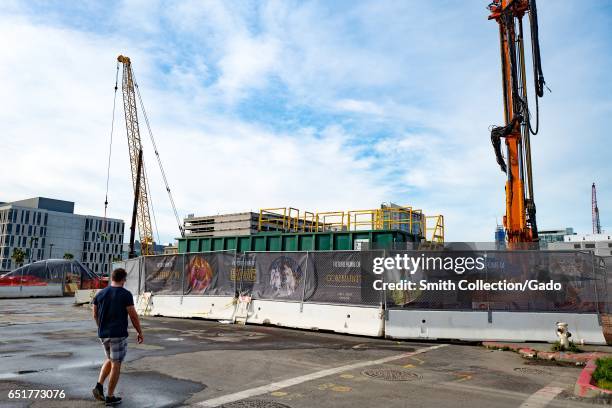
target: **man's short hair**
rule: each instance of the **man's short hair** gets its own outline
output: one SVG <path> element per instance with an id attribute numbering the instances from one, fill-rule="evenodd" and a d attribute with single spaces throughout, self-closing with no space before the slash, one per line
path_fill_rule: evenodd
<path id="1" fill-rule="evenodd" d="M 115 282 L 120 282 L 125 280 L 127 276 L 125 269 L 121 268 L 117 268 L 112 271 L 111 279 Z"/>

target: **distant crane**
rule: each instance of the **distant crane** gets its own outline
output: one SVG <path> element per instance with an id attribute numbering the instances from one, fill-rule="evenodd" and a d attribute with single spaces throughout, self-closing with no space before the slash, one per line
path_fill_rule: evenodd
<path id="1" fill-rule="evenodd" d="M 599 211 L 597 201 L 596 190 L 596 186 L 594 182 L 592 185 L 592 222 L 593 234 L 600 234 L 602 233 L 600 221 Z"/>

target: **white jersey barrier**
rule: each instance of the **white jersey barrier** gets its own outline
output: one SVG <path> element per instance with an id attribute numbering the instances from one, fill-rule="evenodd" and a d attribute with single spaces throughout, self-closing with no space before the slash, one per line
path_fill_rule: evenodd
<path id="1" fill-rule="evenodd" d="M 89 303 L 93 300 L 95 296 L 101 289 L 80 289 L 76 291 L 75 292 L 75 304 L 79 305 L 80 304 L 84 304 Z"/>
<path id="2" fill-rule="evenodd" d="M 0 286 L 0 298 L 16 298 L 39 297 L 59 297 L 63 296 L 63 289 L 61 284 L 47 284 L 49 285 L 31 286 Z"/>
<path id="3" fill-rule="evenodd" d="M 399 339 L 448 340 L 480 341 L 485 340 L 526 342 L 530 341 L 553 342 L 557 340 L 556 323 L 560 321 L 568 322 L 573 341 L 589 344 L 606 344 L 597 314 L 530 312 L 500 312 L 416 310 L 387 310 L 387 320 L 381 308 L 354 306 L 260 300 L 252 300 L 247 306 L 246 323 L 312 330 L 323 330 L 348 334 Z M 146 315 L 187 318 L 193 317 L 216 320 L 234 320 L 237 307 L 235 298 L 219 296 L 204 297 L 198 296 L 182 296 L 152 295 Z"/>
<path id="4" fill-rule="evenodd" d="M 149 302 L 146 314 L 155 316 L 155 315 L 171 317 L 191 318 L 193 317 L 218 320 L 232 320 L 235 310 L 235 302 L 233 297 L 227 296 L 197 296 L 163 295 L 152 295 Z"/>
<path id="5" fill-rule="evenodd" d="M 390 309 L 388 313 L 388 318 L 385 323 L 385 333 L 387 338 L 404 339 L 452 339 L 472 341 L 492 340 L 497 341 L 515 341 L 519 342 L 534 341 L 555 342 L 558 338 L 556 332 L 557 322 L 567 322 L 572 336 L 572 341 L 577 342 L 583 341 L 589 344 L 606 344 L 597 313 L 564 313 L 544 312 L 460 311 L 424 310 L 398 310 Z"/>
<path id="6" fill-rule="evenodd" d="M 380 337 L 384 332 L 384 323 L 382 309 L 369 307 L 310 303 L 288 302 L 265 300 L 253 300 L 250 305 L 248 316 L 246 322 L 257 324 L 269 324 L 284 327 L 317 330 L 327 330 L 342 333 Z"/>

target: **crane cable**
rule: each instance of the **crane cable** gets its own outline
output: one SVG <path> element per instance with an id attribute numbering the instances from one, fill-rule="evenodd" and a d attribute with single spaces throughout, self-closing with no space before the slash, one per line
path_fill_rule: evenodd
<path id="1" fill-rule="evenodd" d="M 107 171 L 106 186 L 104 206 L 103 231 L 106 231 L 107 219 L 108 195 L 109 188 L 110 170 L 111 164 L 112 148 L 114 128 L 115 119 L 116 103 L 116 99 L 118 87 L 119 63 L 117 61 L 116 72 L 116 77 L 115 81 L 113 103 L 112 116 L 109 147 L 107 167 Z M 103 263 L 103 270 L 105 266 Z"/>
<path id="2" fill-rule="evenodd" d="M 112 115 L 110 138 L 109 148 L 107 169 L 106 188 L 104 207 L 104 219 L 106 220 L 107 209 L 108 205 L 108 199 L 109 183 L 111 162 L 112 148 L 113 137 L 114 129 L 115 116 L 116 106 L 116 99 L 118 87 L 119 61 L 116 68 L 116 77 L 114 89 L 114 93 Z"/>
<path id="3" fill-rule="evenodd" d="M 146 167 L 143 159 L 142 167 L 143 165 L 142 169 L 146 186 L 146 187 L 148 194 L 148 200 L 151 207 L 151 212 L 153 219 L 153 224 L 155 229 L 155 233 L 157 237 L 157 243 L 161 243 L 158 227 L 157 225 L 155 211 L 153 202 L 152 197 L 152 195 L 149 183 L 149 179 L 146 171 Z"/>
<path id="4" fill-rule="evenodd" d="M 167 179 L 162 163 L 154 138 L 150 125 L 149 119 L 143 104 L 136 77 L 132 67 L 132 73 L 133 77 L 134 85 L 141 109 L 149 135 L 160 169 L 165 186 L 166 190 L 168 194 L 175 217 L 180 232 L 182 237 L 184 236 L 184 230 L 179 217 L 178 213 Z"/>

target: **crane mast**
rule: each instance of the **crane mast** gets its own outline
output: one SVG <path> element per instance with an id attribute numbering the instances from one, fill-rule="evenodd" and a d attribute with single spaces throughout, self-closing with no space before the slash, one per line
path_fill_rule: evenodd
<path id="1" fill-rule="evenodd" d="M 136 98 L 134 86 L 134 81 L 130 58 L 122 55 L 116 59 L 123 65 L 122 86 L 123 101 L 131 170 L 134 193 L 134 202 L 130 235 L 130 258 L 135 256 L 134 244 L 135 224 L 138 223 L 138 228 L 142 255 L 153 255 L 153 233 L 149 207 L 149 201 L 142 148 L 136 105 Z"/>
<path id="2" fill-rule="evenodd" d="M 599 212 L 596 191 L 596 186 L 594 182 L 592 185 L 592 224 L 593 234 L 602 234 Z"/>
<path id="3" fill-rule="evenodd" d="M 488 18 L 498 21 L 499 27 L 504 113 L 505 125 L 491 128 L 491 138 L 498 163 L 507 176 L 505 188 L 506 196 L 506 210 L 503 220 L 507 238 L 511 248 L 521 243 L 538 241 L 532 170 L 530 135 L 538 133 L 538 123 L 534 131 L 531 125 L 527 93 L 525 54 L 523 32 L 523 16 L 529 11 L 534 77 L 536 92 L 536 117 L 538 112 L 537 98 L 543 96 L 544 80 L 541 68 L 537 24 L 537 15 L 535 0 L 494 0 L 489 7 L 491 14 Z M 505 140 L 506 163 L 502 154 L 501 139 Z"/>

